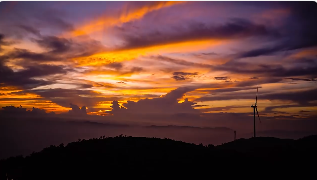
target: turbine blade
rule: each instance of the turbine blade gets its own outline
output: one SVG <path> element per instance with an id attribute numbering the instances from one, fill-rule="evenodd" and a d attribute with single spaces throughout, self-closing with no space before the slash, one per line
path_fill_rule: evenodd
<path id="1" fill-rule="evenodd" d="M 256 110 L 260 123 L 261 123 L 260 117 L 256 106 Z"/>
<path id="2" fill-rule="evenodd" d="M 256 95 L 256 99 L 255 106 L 257 103 L 257 99 L 258 91 L 258 87 L 256 87 L 257 91 Z"/>

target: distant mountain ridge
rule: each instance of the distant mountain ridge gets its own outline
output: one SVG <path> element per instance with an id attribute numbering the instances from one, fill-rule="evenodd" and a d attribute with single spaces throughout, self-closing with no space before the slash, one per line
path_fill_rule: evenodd
<path id="1" fill-rule="evenodd" d="M 201 129 L 199 130 L 203 129 L 210 130 L 215 130 L 230 131 L 235 131 L 229 128 L 223 127 L 202 127 L 188 126 L 184 126 L 170 125 L 164 126 L 150 125 L 152 126 L 147 126 L 145 127 L 154 128 L 175 128 L 190 129 Z"/>

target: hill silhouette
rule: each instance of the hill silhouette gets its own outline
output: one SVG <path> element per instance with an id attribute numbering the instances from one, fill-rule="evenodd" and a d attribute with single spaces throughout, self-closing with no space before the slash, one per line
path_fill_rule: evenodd
<path id="1" fill-rule="evenodd" d="M 296 140 L 262 137 L 246 139 L 239 139 L 235 141 L 216 146 L 210 145 L 205 146 L 181 142 L 165 138 L 166 139 L 125 136 L 121 135 L 116 137 L 103 137 L 86 140 L 80 140 L 67 144 L 68 145 L 51 146 L 25 157 L 19 156 L 1 160 L 0 163 L 1 179 L 12 179 L 16 180 L 21 179 L 104 179 L 113 177 L 118 178 L 124 177 L 137 178 L 171 177 L 173 175 L 178 178 L 188 177 L 191 175 L 196 178 L 199 176 L 216 177 L 251 177 L 253 172 L 257 176 L 277 177 L 278 174 L 282 177 L 293 177 L 298 174 L 302 178 L 313 173 L 313 166 L 316 161 L 317 140 L 317 136 L 311 136 Z M 228 172 L 236 172 L 229 176 Z"/>

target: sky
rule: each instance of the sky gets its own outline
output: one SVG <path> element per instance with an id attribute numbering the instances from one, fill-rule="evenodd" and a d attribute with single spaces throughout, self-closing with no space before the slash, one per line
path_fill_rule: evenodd
<path id="1" fill-rule="evenodd" d="M 141 115 L 153 118 L 163 115 L 184 114 L 185 119 L 194 116 L 215 118 L 227 113 L 223 118 L 232 119 L 236 116 L 253 119 L 253 111 L 251 107 L 255 102 L 256 93 L 258 97 L 257 105 L 261 119 L 284 120 L 300 120 L 315 119 L 317 115 L 317 26 L 317 8 L 315 2 L 169 2 L 121 2 L 0 2 L 0 106 L 21 106 L 30 110 L 34 107 L 50 113 L 62 114 L 84 106 L 83 114 L 106 116 Z"/>

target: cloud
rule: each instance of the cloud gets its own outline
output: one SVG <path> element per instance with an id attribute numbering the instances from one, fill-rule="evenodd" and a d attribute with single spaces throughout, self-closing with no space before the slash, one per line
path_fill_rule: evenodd
<path id="1" fill-rule="evenodd" d="M 45 48 L 51 53 L 63 53 L 69 50 L 70 48 L 71 42 L 68 40 L 64 38 L 59 38 L 55 36 L 45 36 L 40 39 L 36 39 L 34 40 L 40 47 L 44 47 Z"/>
<path id="2" fill-rule="evenodd" d="M 141 67 L 133 67 L 130 69 L 131 70 L 127 72 L 127 74 L 131 74 L 141 72 L 145 70 Z M 123 74 L 125 74 L 124 72 Z"/>
<path id="3" fill-rule="evenodd" d="M 298 112 L 303 113 L 308 113 L 312 111 L 301 110 Z"/>
<path id="4" fill-rule="evenodd" d="M 295 92 L 289 91 L 291 92 L 275 93 L 260 94 L 259 98 L 262 99 L 273 100 L 292 101 L 301 105 L 309 105 L 307 106 L 314 105 L 309 102 L 317 100 L 317 89 L 310 89 L 308 90 L 304 90 Z M 228 93 L 224 95 L 220 94 L 211 96 L 207 96 L 196 99 L 195 101 L 209 101 L 224 100 L 245 99 L 254 99 L 254 94 L 246 93 L 238 93 L 240 94 L 232 93 Z M 226 92 L 226 89 L 224 89 L 223 92 Z"/>
<path id="5" fill-rule="evenodd" d="M 121 68 L 123 67 L 122 63 L 118 62 L 112 62 L 114 63 L 110 63 L 105 66 L 112 68 L 113 68 L 117 70 L 123 69 Z"/>
<path id="6" fill-rule="evenodd" d="M 284 7 L 291 8 L 291 16 L 284 25 L 281 30 L 283 32 L 279 38 L 277 38 L 278 42 L 272 45 L 261 47 L 263 48 L 252 49 L 249 51 L 244 52 L 239 55 L 240 58 L 245 57 L 254 57 L 264 55 L 269 55 L 281 51 L 293 50 L 308 47 L 317 46 L 317 34 L 315 33 L 317 30 L 317 26 L 315 22 L 315 17 L 317 16 L 317 12 L 316 10 L 317 6 L 315 2 L 290 2 L 286 3 L 283 3 Z"/>
<path id="7" fill-rule="evenodd" d="M 252 63 L 244 62 L 240 62 L 233 60 L 221 65 L 215 66 L 212 69 L 216 71 L 225 71 L 233 73 L 241 74 L 256 75 L 260 75 L 274 78 L 296 76 L 317 75 L 317 64 L 313 63 L 308 66 L 306 65 L 295 65 L 287 68 L 280 64 L 269 65 L 267 64 L 260 64 L 256 65 Z"/>
<path id="8" fill-rule="evenodd" d="M 199 63 L 186 61 L 184 60 L 171 58 L 166 56 L 159 55 L 157 56 L 151 56 L 151 58 L 156 59 L 158 60 L 172 63 L 184 66 L 191 66 L 205 68 L 211 68 L 214 66 L 207 64 Z"/>
<path id="9" fill-rule="evenodd" d="M 66 89 L 65 89 L 58 88 L 54 89 L 42 89 L 32 90 L 32 92 L 37 94 L 46 99 L 50 100 L 55 103 L 64 107 L 68 107 L 69 103 L 76 104 L 82 106 L 91 107 L 95 106 L 98 102 L 103 101 L 111 100 L 111 98 L 106 98 L 99 95 L 99 94 L 89 90 Z"/>
<path id="10" fill-rule="evenodd" d="M 196 22 L 189 22 L 185 23 L 189 26 L 183 26 L 175 28 L 178 31 L 167 32 L 169 31 L 162 32 L 158 30 L 151 32 L 139 32 L 138 34 L 134 33 L 133 34 L 128 31 L 121 35 L 126 43 L 121 49 L 130 49 L 146 47 L 174 43 L 189 41 L 201 40 L 212 39 L 230 39 L 252 37 L 274 37 L 278 35 L 276 31 L 270 29 L 264 25 L 260 24 L 256 24 L 248 20 L 235 18 L 236 19 L 231 19 L 224 24 L 218 25 Z"/>
<path id="11" fill-rule="evenodd" d="M 232 109 L 236 108 L 240 108 L 249 107 L 251 106 L 227 106 L 223 107 L 212 107 L 208 108 L 200 109 L 202 113 L 204 112 L 208 112 L 215 111 L 213 112 L 218 111 L 225 112 Z"/>
<path id="12" fill-rule="evenodd" d="M 214 77 L 215 80 L 227 80 L 229 78 L 227 77 Z"/>
<path id="13" fill-rule="evenodd" d="M 250 62 L 240 62 L 234 59 L 223 64 L 219 65 L 212 65 L 187 61 L 168 57 L 159 55 L 160 56 L 152 56 L 152 58 L 184 66 L 198 67 L 203 68 L 210 69 L 213 71 L 226 71 L 232 73 L 240 74 L 253 75 L 268 77 L 271 77 L 272 82 L 276 82 L 276 78 L 288 77 L 293 76 L 317 76 L 316 71 L 317 73 L 317 66 L 315 61 L 305 61 L 309 64 L 300 65 L 296 65 L 286 68 L 280 64 L 269 65 L 265 64 L 254 64 Z M 216 80 L 227 80 L 226 77 L 215 77 Z M 180 77 L 175 77 L 180 80 L 184 80 L 184 78 Z M 252 77 L 249 79 L 259 79 L 259 77 Z M 281 79 L 277 80 L 280 81 Z"/>
<path id="14" fill-rule="evenodd" d="M 133 74 L 136 74 L 147 71 L 142 67 L 135 66 L 129 67 L 125 66 L 124 67 L 122 63 L 111 63 L 101 67 L 96 67 L 93 69 L 91 69 L 84 72 L 86 73 L 96 75 L 96 74 L 115 75 L 119 77 L 120 76 L 129 76 Z"/>
<path id="15" fill-rule="evenodd" d="M 18 25 L 18 27 L 24 30 L 28 33 L 29 33 L 33 34 L 37 36 L 41 36 L 40 31 L 37 29 L 31 26 L 22 24 L 20 25 Z"/>
<path id="16" fill-rule="evenodd" d="M 313 76 L 317 76 L 317 64 L 311 64 L 310 66 L 306 66 L 300 67 L 302 66 L 296 66 L 291 68 L 285 69 L 287 68 L 281 68 L 280 71 L 271 71 L 271 75 L 277 77 L 281 77 L 298 76 L 307 76 L 305 75 Z"/>
<path id="17" fill-rule="evenodd" d="M 63 69 L 63 66 L 43 65 L 39 65 L 35 66 L 25 67 L 25 69 L 15 72 L 11 69 L 3 64 L 4 63 L 0 61 L 0 83 L 4 83 L 4 85 L 9 85 L 21 87 L 24 89 L 31 89 L 38 86 L 52 84 L 53 82 L 37 79 L 33 79 L 36 77 L 40 77 L 57 74 L 65 74 L 66 72 L 67 71 Z"/>
<path id="18" fill-rule="evenodd" d="M 111 14 L 110 13 L 104 14 L 99 18 L 95 18 L 91 21 L 82 25 L 79 27 L 73 30 L 72 33 L 74 36 L 78 36 L 91 33 L 98 31 L 104 30 L 109 27 L 118 25 L 127 24 L 130 22 L 140 19 L 141 19 L 146 15 L 151 12 L 157 11 L 163 8 L 169 7 L 178 4 L 183 3 L 185 2 L 136 2 L 130 3 L 132 2 L 127 2 L 124 7 L 119 10 L 121 11 Z"/>
<path id="19" fill-rule="evenodd" d="M 309 101 L 313 101 L 317 100 L 317 90 L 316 88 L 314 89 L 305 90 L 301 91 L 294 92 L 276 93 L 272 93 L 264 95 L 261 96 L 261 98 L 272 100 L 288 100 L 299 103 L 299 104 L 304 105 L 310 105 Z"/>
<path id="20" fill-rule="evenodd" d="M 32 52 L 28 50 L 24 49 L 20 49 L 16 48 L 15 49 L 7 54 L 6 55 L 7 58 L 10 59 L 21 59 L 25 61 L 41 62 L 45 62 L 54 61 L 62 60 L 64 59 L 45 53 L 38 53 Z"/>
<path id="21" fill-rule="evenodd" d="M 273 110 L 277 108 L 282 108 L 297 107 L 302 107 L 299 105 L 282 105 L 278 106 L 269 106 L 265 107 L 264 111 L 260 112 L 263 113 L 267 113 L 278 112 Z M 281 112 L 280 112 L 278 113 L 283 113 Z"/>
<path id="22" fill-rule="evenodd" d="M 230 92 L 234 92 L 248 90 L 253 90 L 254 88 L 254 91 L 257 87 L 253 87 L 252 86 L 250 87 L 233 87 L 225 88 L 221 88 L 214 90 L 210 90 L 211 93 L 219 93 Z M 258 87 L 258 88 L 262 88 L 260 87 Z"/>
<path id="23" fill-rule="evenodd" d="M 39 12 L 35 15 L 38 20 L 42 21 L 42 23 L 47 25 L 48 27 L 61 30 L 62 31 L 72 31 L 74 28 L 73 24 L 65 20 L 65 19 L 66 18 L 61 15 L 65 13 L 55 9 L 50 9 L 43 12 Z"/>
<path id="24" fill-rule="evenodd" d="M 142 99 L 136 102 L 132 101 L 127 101 L 127 103 L 123 103 L 121 108 L 119 105 L 117 101 L 113 101 L 113 105 L 112 106 L 113 110 L 112 111 L 115 115 L 134 114 L 169 114 L 190 113 L 188 114 L 195 113 L 193 114 L 198 113 L 200 112 L 192 107 L 195 103 L 192 102 L 187 100 L 186 98 L 184 102 L 178 104 L 178 99 L 182 98 L 185 93 L 193 90 L 196 88 L 188 87 L 180 87 L 168 93 L 164 96 L 159 98 L 147 99 Z"/>
<path id="25" fill-rule="evenodd" d="M 65 61 L 70 63 L 76 61 L 70 61 L 70 60 L 78 57 L 87 56 L 94 54 L 101 51 L 105 50 L 105 47 L 98 41 L 85 37 L 83 37 L 72 39 L 61 38 L 56 36 L 42 36 L 40 35 L 36 38 L 32 38 L 31 40 L 36 43 L 40 47 L 45 50 L 42 52 L 33 52 L 27 49 L 15 48 L 2 56 L 2 58 L 9 60 L 14 60 L 18 59 L 21 65 L 25 64 L 36 63 L 48 63 Z M 1 46 L 1 40 L 0 43 Z"/>
<path id="26" fill-rule="evenodd" d="M 176 81 L 190 79 L 188 78 L 195 77 L 195 75 L 198 75 L 198 72 L 191 73 L 187 72 L 174 72 L 172 78 L 176 80 Z"/>
<path id="27" fill-rule="evenodd" d="M 1 46 L 7 46 L 13 44 L 13 42 L 11 42 L 5 41 L 5 35 L 0 33 L 0 52 L 2 51 L 2 47 Z"/>
<path id="28" fill-rule="evenodd" d="M 293 81 L 317 81 L 315 78 L 310 78 L 312 79 L 306 78 L 286 78 L 284 79 L 289 79 Z"/>
<path id="29" fill-rule="evenodd" d="M 260 79 L 257 77 L 250 77 L 250 79 Z"/>
<path id="30" fill-rule="evenodd" d="M 6 106 L 2 107 L 2 110 L 0 110 L 0 114 L 4 115 L 17 116 L 23 115 L 24 116 L 26 115 L 35 117 L 41 115 L 55 115 L 55 112 L 47 113 L 46 112 L 44 109 L 36 108 L 33 107 L 32 110 L 28 110 L 22 106 L 20 105 L 19 107 L 11 106 Z"/>
<path id="31" fill-rule="evenodd" d="M 82 106 L 80 109 L 77 105 L 71 104 L 70 103 L 70 107 L 73 109 L 69 110 L 68 114 L 78 116 L 87 115 L 86 108 L 86 106 Z"/>

